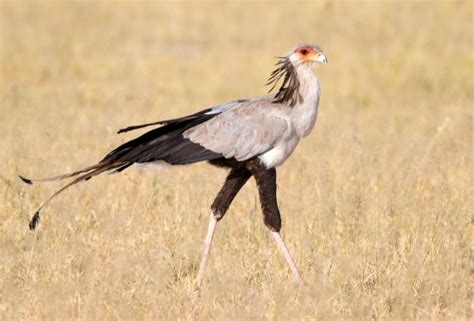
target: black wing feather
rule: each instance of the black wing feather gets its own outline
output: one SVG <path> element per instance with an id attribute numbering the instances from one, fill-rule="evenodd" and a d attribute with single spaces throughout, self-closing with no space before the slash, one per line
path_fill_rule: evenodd
<path id="1" fill-rule="evenodd" d="M 204 122 L 218 114 L 207 114 L 211 109 L 207 109 L 200 112 L 185 117 L 159 122 L 166 125 L 161 127 L 154 129 L 136 138 L 121 145 L 109 153 L 101 162 L 114 162 L 118 161 L 126 164 L 141 163 L 163 160 L 173 165 L 194 163 L 200 161 L 210 160 L 222 157 L 222 155 L 206 149 L 200 145 L 194 143 L 183 137 L 183 133 L 188 129 Z M 132 127 L 138 128 L 141 125 Z"/>
<path id="2" fill-rule="evenodd" d="M 163 120 L 144 124 L 136 125 L 131 126 L 124 128 L 118 130 L 118 134 L 142 128 L 157 125 L 165 125 L 174 124 L 182 122 L 186 120 L 190 120 L 198 118 L 212 110 L 209 108 L 198 112 L 184 117 L 166 120 Z"/>

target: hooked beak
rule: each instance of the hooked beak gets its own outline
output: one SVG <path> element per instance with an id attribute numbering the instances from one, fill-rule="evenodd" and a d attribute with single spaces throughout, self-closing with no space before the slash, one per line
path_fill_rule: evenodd
<path id="1" fill-rule="evenodd" d="M 322 64 L 327 64 L 328 61 L 326 57 L 323 53 L 322 54 L 321 52 L 317 54 L 315 58 L 315 61 Z"/>

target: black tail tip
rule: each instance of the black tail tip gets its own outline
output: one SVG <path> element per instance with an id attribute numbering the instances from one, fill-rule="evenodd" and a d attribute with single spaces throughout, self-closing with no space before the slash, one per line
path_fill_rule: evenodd
<path id="1" fill-rule="evenodd" d="M 25 183 L 29 185 L 32 185 L 33 184 L 31 180 L 20 175 L 19 174 L 19 178 Z"/>
<path id="2" fill-rule="evenodd" d="M 37 210 L 33 216 L 29 223 L 29 228 L 30 230 L 34 230 L 37 226 L 40 220 L 40 210 Z"/>

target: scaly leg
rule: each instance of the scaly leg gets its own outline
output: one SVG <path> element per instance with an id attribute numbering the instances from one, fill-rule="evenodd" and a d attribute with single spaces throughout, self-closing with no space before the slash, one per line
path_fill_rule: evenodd
<path id="1" fill-rule="evenodd" d="M 202 255 L 199 269 L 196 281 L 199 286 L 202 282 L 204 275 L 205 269 L 207 262 L 212 242 L 214 231 L 217 223 L 217 219 L 214 214 L 215 213 L 211 212 L 209 224 L 207 234 L 204 243 L 204 247 Z"/>
<path id="2" fill-rule="evenodd" d="M 289 252 L 279 232 L 273 231 L 271 231 L 273 237 L 278 245 L 288 264 L 295 280 L 297 283 L 302 284 L 303 282 L 298 272 L 296 265 Z"/>
<path id="3" fill-rule="evenodd" d="M 203 279 L 207 262 L 211 247 L 214 232 L 217 222 L 222 219 L 231 203 L 234 198 L 252 174 L 246 168 L 236 168 L 231 170 L 226 179 L 226 181 L 216 197 L 211 207 L 212 211 L 211 212 L 207 235 L 204 242 L 204 246 L 200 266 L 196 280 L 197 284 L 200 285 Z"/>

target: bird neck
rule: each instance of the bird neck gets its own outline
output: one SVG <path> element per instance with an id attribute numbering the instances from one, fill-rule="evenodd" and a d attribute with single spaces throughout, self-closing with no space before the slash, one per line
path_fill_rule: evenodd
<path id="1" fill-rule="evenodd" d="M 297 104 L 292 108 L 291 117 L 293 125 L 300 138 L 307 136 L 312 130 L 314 128 L 317 117 L 320 94 L 320 85 L 311 65 L 305 64 L 297 67 L 296 66 L 299 84 L 298 97 Z"/>
<path id="2" fill-rule="evenodd" d="M 303 63 L 305 64 L 300 64 L 294 67 L 295 68 L 298 81 L 299 85 L 298 90 L 298 103 L 303 103 L 306 99 L 310 98 L 320 91 L 319 82 L 314 72 L 314 64 L 308 63 Z"/>

